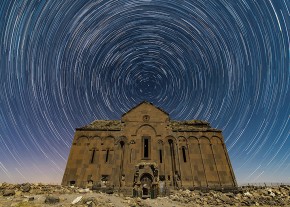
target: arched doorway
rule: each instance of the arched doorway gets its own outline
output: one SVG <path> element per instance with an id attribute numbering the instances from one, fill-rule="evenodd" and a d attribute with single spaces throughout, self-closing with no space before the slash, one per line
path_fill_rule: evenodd
<path id="1" fill-rule="evenodd" d="M 150 198 L 151 195 L 150 195 L 152 187 L 153 178 L 152 177 L 149 173 L 145 173 L 141 176 L 140 180 L 142 189 L 142 198 Z"/>

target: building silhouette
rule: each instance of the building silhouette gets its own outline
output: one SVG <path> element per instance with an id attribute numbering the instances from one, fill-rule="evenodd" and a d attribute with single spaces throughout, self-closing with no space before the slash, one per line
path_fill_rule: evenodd
<path id="1" fill-rule="evenodd" d="M 170 119 L 168 114 L 163 110 L 155 106 L 151 103 L 144 101 L 133 108 L 123 115 L 120 120 L 97 120 L 86 126 L 76 129 L 74 138 L 62 182 L 62 185 L 72 185 L 82 187 L 89 187 L 95 189 L 110 189 L 121 192 L 126 195 L 155 198 L 158 195 L 165 195 L 172 189 L 186 188 L 189 189 L 231 189 L 236 188 L 237 184 L 224 141 L 221 130 L 212 128 L 208 122 L 197 120 L 175 121 Z"/>

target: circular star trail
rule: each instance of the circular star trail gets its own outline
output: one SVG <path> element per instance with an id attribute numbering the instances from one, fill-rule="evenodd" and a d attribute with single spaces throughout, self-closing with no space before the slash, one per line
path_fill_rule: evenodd
<path id="1" fill-rule="evenodd" d="M 85 125 L 96 119 L 120 119 L 121 115 L 142 101 L 147 100 L 167 111 L 172 119 L 199 119 L 209 121 L 214 128 L 222 129 L 231 160 L 239 183 L 252 182 L 290 182 L 290 143 L 289 139 L 290 127 L 289 119 L 290 115 L 290 70 L 289 52 L 290 4 L 287 0 L 244 1 L 218 0 L 177 1 L 173 0 L 108 0 L 68 1 L 42 0 L 20 1 L 2 0 L 0 4 L 0 72 L 0 182 L 41 182 L 60 183 L 68 155 L 75 128 Z"/>

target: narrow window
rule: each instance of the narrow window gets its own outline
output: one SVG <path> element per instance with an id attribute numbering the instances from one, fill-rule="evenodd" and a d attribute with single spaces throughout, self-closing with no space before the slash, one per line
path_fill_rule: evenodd
<path id="1" fill-rule="evenodd" d="M 130 154 L 130 163 L 132 163 L 133 150 L 134 149 L 131 149 Z"/>
<path id="2" fill-rule="evenodd" d="M 162 163 L 162 150 L 160 148 L 159 153 L 160 163 Z"/>
<path id="3" fill-rule="evenodd" d="M 144 158 L 148 158 L 149 156 L 149 138 L 147 137 L 145 138 L 144 139 Z"/>
<path id="4" fill-rule="evenodd" d="M 186 162 L 186 156 L 185 147 L 182 147 L 183 161 Z"/>
<path id="5" fill-rule="evenodd" d="M 94 163 L 95 149 L 93 149 L 91 160 L 90 162 L 91 164 Z"/>
<path id="6" fill-rule="evenodd" d="M 125 143 L 123 142 L 125 141 L 120 141 L 120 145 L 122 149 L 123 148 Z"/>
<path id="7" fill-rule="evenodd" d="M 106 154 L 106 162 L 105 160 L 106 164 L 108 162 L 109 154 L 109 149 L 107 149 Z"/>

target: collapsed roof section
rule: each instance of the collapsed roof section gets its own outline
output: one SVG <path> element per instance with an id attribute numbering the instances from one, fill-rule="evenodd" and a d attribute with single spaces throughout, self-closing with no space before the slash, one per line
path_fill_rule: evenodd
<path id="1" fill-rule="evenodd" d="M 80 131 L 85 130 L 83 131 L 89 130 L 106 131 L 119 131 L 121 130 L 124 123 L 123 123 L 119 120 L 96 120 L 91 123 L 87 125 L 80 128 L 75 129 Z"/>
<path id="2" fill-rule="evenodd" d="M 143 101 L 123 115 L 121 120 L 96 120 L 89 124 L 80 128 L 75 129 L 81 131 L 92 131 L 90 130 L 97 131 L 119 131 L 123 129 L 126 123 L 126 119 L 122 119 L 125 118 L 123 117 L 128 115 L 133 111 L 139 109 L 141 110 L 140 115 L 141 116 L 143 112 L 144 114 L 144 110 L 145 109 L 141 108 L 149 105 L 149 110 L 153 110 L 157 109 L 157 111 L 153 114 L 156 114 L 161 113 L 156 117 L 162 119 L 159 121 L 166 120 L 162 118 L 163 113 L 168 118 L 168 114 L 162 109 L 158 107 L 157 107 L 151 103 L 144 101 Z M 221 131 L 210 127 L 209 123 L 205 121 L 199 120 L 185 120 L 181 121 L 173 120 L 169 120 L 167 119 L 166 124 L 167 122 L 167 127 L 171 129 L 173 132 L 176 131 Z M 146 124 L 150 124 L 150 120 L 149 123 L 147 122 Z M 133 117 L 136 117 L 135 113 Z M 133 121 L 131 120 L 127 120 L 127 121 Z"/>
<path id="3" fill-rule="evenodd" d="M 170 120 L 168 124 L 168 127 L 172 129 L 172 131 L 197 131 L 195 130 L 202 131 L 221 131 L 210 127 L 209 123 L 205 121 L 197 120 L 188 120 L 182 121 Z M 78 131 L 92 131 L 90 130 L 97 131 L 119 131 L 123 129 L 125 124 L 126 123 L 119 121 L 121 120 L 95 120 L 95 121 L 91 123 L 80 128 L 77 128 Z"/>

